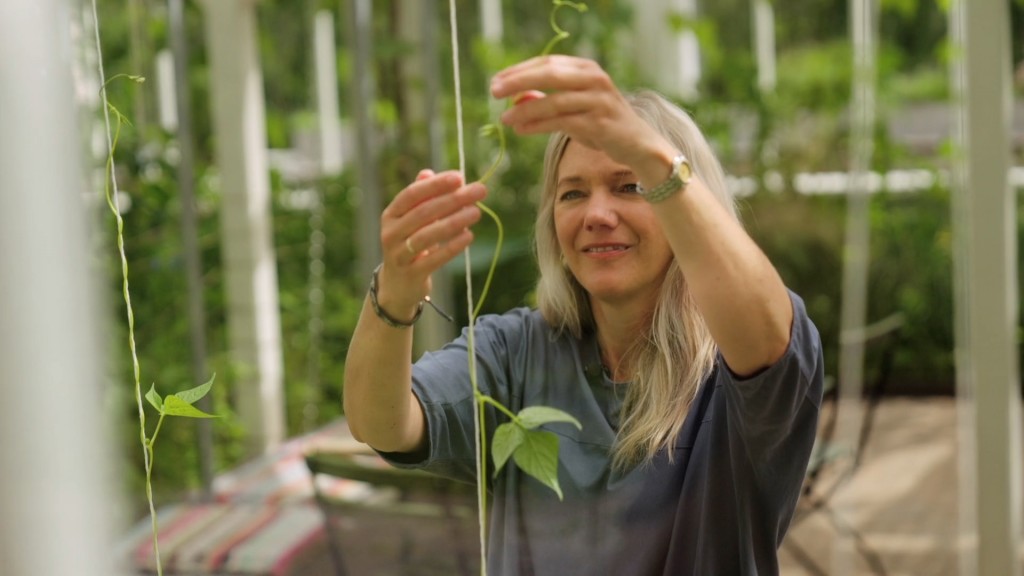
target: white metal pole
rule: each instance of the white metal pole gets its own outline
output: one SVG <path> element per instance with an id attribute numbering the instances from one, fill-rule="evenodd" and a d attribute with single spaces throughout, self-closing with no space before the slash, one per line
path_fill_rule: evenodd
<path id="1" fill-rule="evenodd" d="M 673 15 L 691 19 L 697 17 L 697 4 L 695 0 L 648 0 L 634 4 L 634 34 L 636 50 L 636 61 L 646 80 L 655 88 L 669 94 L 691 100 L 698 96 L 698 87 L 701 75 L 699 44 L 693 30 L 676 31 L 669 24 Z"/>
<path id="2" fill-rule="evenodd" d="M 321 174 L 328 176 L 338 175 L 343 168 L 344 160 L 342 145 L 342 131 L 340 118 L 337 67 L 337 52 L 335 44 L 334 13 L 327 10 L 319 10 L 315 16 L 314 52 L 315 56 L 317 106 L 319 123 L 320 153 Z"/>
<path id="3" fill-rule="evenodd" d="M 437 171 L 444 169 L 444 147 L 442 136 L 444 114 L 440 109 L 440 62 L 437 33 L 437 3 L 433 0 L 405 0 L 395 5 L 400 11 L 398 23 L 401 39 L 418 48 L 402 58 L 400 69 L 405 87 L 402 106 L 406 113 L 406 122 L 415 138 L 408 143 L 410 152 L 417 153 L 425 147 L 427 154 L 416 161 Z M 435 312 L 430 311 L 421 317 L 414 332 L 414 356 L 439 348 L 455 336 L 454 326 Z M 442 270 L 433 275 L 432 301 L 448 312 L 456 309 L 449 276 Z"/>
<path id="4" fill-rule="evenodd" d="M 961 435 L 961 452 L 973 453 L 976 483 L 968 483 L 975 493 L 960 496 L 975 496 L 978 538 L 976 571 L 962 563 L 965 573 L 986 576 L 1018 576 L 1022 573 L 1019 556 L 1021 504 L 1021 404 L 1016 332 L 1019 318 L 1016 237 L 1016 196 L 1009 185 L 1011 105 L 1009 11 L 1006 1 L 958 1 L 952 5 L 951 24 L 963 60 L 953 66 L 953 94 L 958 97 L 959 110 L 955 112 L 959 150 L 954 202 L 955 274 L 959 285 L 956 294 L 958 362 L 958 391 L 965 391 L 974 408 L 973 445 L 968 435 Z"/>
<path id="5" fill-rule="evenodd" d="M 969 228 L 969 216 L 970 201 L 963 157 L 965 110 L 963 103 L 964 89 L 964 61 L 961 50 L 964 39 L 963 20 L 959 15 L 960 3 L 955 1 L 950 7 L 948 18 L 951 49 L 950 72 L 952 131 L 955 144 L 953 160 L 951 164 L 951 222 L 954 236 L 952 250 L 954 353 L 956 377 L 956 416 L 958 487 L 957 509 L 958 515 L 958 540 L 962 545 L 958 555 L 960 576 L 977 576 L 977 545 L 978 525 L 977 502 L 977 456 L 975 452 L 975 404 L 973 379 L 971 366 L 968 293 L 969 277 L 969 244 L 965 233 Z"/>
<path id="6" fill-rule="evenodd" d="M 503 23 L 502 4 L 501 0 L 480 0 L 480 7 L 482 27 L 482 34 L 485 41 L 490 44 L 498 44 L 502 41 L 504 28 Z"/>
<path id="7" fill-rule="evenodd" d="M 776 84 L 776 56 L 774 11 L 770 0 L 753 0 L 754 45 L 757 68 L 757 83 L 759 90 L 763 93 L 769 93 L 774 92 Z"/>
<path id="8" fill-rule="evenodd" d="M 188 82 L 189 57 L 184 0 L 168 0 L 168 17 L 171 43 L 174 56 L 175 117 L 178 121 L 176 133 L 179 152 L 177 167 L 177 180 L 181 209 L 182 251 L 185 267 L 187 298 L 187 313 L 189 330 L 190 364 L 193 384 L 197 385 L 208 380 L 206 361 L 207 354 L 202 255 L 199 245 L 199 225 L 195 197 L 195 158 L 191 101 Z M 214 473 L 213 424 L 209 419 L 198 419 L 196 423 L 200 476 L 205 497 L 211 496 Z M 208 413 L 215 413 L 212 396 L 208 395 L 198 400 L 197 407 Z"/>
<path id="9" fill-rule="evenodd" d="M 283 380 L 283 362 L 276 262 L 274 250 L 262 72 L 257 47 L 255 0 L 208 0 L 204 3 L 207 41 L 210 64 L 216 149 L 221 181 L 221 235 L 223 243 L 223 261 L 227 298 L 227 317 L 232 358 L 239 367 L 239 392 L 236 399 L 239 414 L 249 433 L 249 453 L 259 453 L 274 448 L 285 436 Z"/>
<path id="10" fill-rule="evenodd" d="M 174 55 L 170 49 L 162 49 L 156 53 L 155 60 L 156 83 L 158 104 L 158 115 L 161 128 L 170 133 L 176 132 L 178 127 L 177 102 L 175 77 L 175 68 Z"/>
<path id="11" fill-rule="evenodd" d="M 850 32 L 853 49 L 853 85 L 850 108 L 851 128 L 849 170 L 850 192 L 847 197 L 845 228 L 839 366 L 839 390 L 842 407 L 837 425 L 837 440 L 847 452 L 842 461 L 850 473 L 857 462 L 856 456 L 862 423 L 863 372 L 868 291 L 870 226 L 869 213 L 871 162 L 874 147 L 876 46 L 876 0 L 853 0 L 850 4 Z M 839 533 L 835 542 L 832 573 L 838 576 L 852 573 L 854 543 L 851 535 Z"/>
<path id="12" fill-rule="evenodd" d="M 0 406 L 0 491 L 0 572 L 27 576 L 67 574 L 104 576 L 115 572 L 110 557 L 113 501 L 110 494 L 109 455 L 114 445 L 102 432 L 103 398 L 100 367 L 102 332 L 97 324 L 97 298 L 88 270 L 87 212 L 82 204 L 83 182 L 71 72 L 72 45 L 69 34 L 72 3 L 66 0 L 38 0 L 31 2 L 0 2 L 0 116 L 0 268 L 0 385 L 4 393 Z"/>
<path id="13" fill-rule="evenodd" d="M 377 171 L 379 157 L 377 131 L 371 111 L 376 97 L 376 77 L 373 67 L 373 3 L 369 0 L 349 0 L 346 20 L 348 24 L 348 35 L 353 58 L 352 97 L 356 136 L 356 158 L 359 184 L 357 236 L 359 258 L 358 271 L 363 278 L 368 278 L 372 270 L 381 260 L 380 235 L 380 216 L 382 209 L 382 202 Z"/>

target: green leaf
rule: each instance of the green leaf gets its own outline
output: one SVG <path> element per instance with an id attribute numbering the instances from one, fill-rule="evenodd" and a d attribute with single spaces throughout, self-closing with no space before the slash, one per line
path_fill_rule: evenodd
<path id="1" fill-rule="evenodd" d="M 171 416 L 178 416 L 196 418 L 215 418 L 219 416 L 206 413 L 194 407 L 175 395 L 171 395 L 166 397 L 164 401 L 164 414 Z"/>
<path id="2" fill-rule="evenodd" d="M 524 441 L 513 454 L 513 458 L 517 466 L 525 472 L 553 490 L 558 496 L 561 501 L 563 497 L 557 478 L 558 454 L 558 438 L 554 433 L 537 430 L 524 430 Z"/>
<path id="3" fill-rule="evenodd" d="M 564 422 L 574 424 L 578 429 L 582 429 L 581 423 L 575 418 L 569 414 L 561 410 L 545 406 L 533 406 L 525 408 L 519 412 L 518 416 L 520 425 L 528 429 L 533 429 L 547 423 L 556 422 Z"/>
<path id="4" fill-rule="evenodd" d="M 160 396 L 155 389 L 155 383 L 151 385 L 150 390 L 146 393 L 145 398 L 157 411 L 162 413 L 164 409 L 162 400 Z"/>
<path id="5" fill-rule="evenodd" d="M 178 398 L 187 404 L 191 405 L 206 395 L 210 390 L 215 378 L 215 372 L 214 375 L 205 383 L 194 388 L 173 394 L 173 396 Z"/>
<path id="6" fill-rule="evenodd" d="M 523 442 L 527 431 L 520 425 L 513 422 L 509 422 L 500 425 L 496 428 L 492 443 L 492 456 L 495 467 L 495 478 L 509 458 Z"/>

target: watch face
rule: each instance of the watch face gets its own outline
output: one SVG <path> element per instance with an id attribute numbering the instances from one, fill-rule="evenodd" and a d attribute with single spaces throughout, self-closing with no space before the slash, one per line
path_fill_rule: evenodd
<path id="1" fill-rule="evenodd" d="M 679 167 L 679 177 L 683 183 L 688 183 L 692 176 L 692 168 L 688 160 L 683 160 Z"/>

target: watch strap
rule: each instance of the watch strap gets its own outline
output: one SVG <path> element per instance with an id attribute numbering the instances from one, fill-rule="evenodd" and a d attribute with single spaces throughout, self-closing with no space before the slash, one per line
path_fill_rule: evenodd
<path id="1" fill-rule="evenodd" d="M 692 169 L 688 159 L 684 154 L 680 153 L 673 157 L 671 164 L 671 170 L 667 179 L 649 190 L 645 189 L 642 185 L 638 184 L 642 194 L 649 203 L 658 203 L 673 195 L 686 187 L 692 177 Z"/>

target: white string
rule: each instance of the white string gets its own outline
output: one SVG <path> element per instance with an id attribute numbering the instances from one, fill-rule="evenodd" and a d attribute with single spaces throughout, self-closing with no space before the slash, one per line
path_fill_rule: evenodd
<path id="1" fill-rule="evenodd" d="M 457 13 L 455 0 L 449 0 L 451 43 L 454 84 L 454 93 L 456 109 L 456 125 L 459 171 L 465 180 L 466 168 L 462 104 L 460 64 L 457 25 Z M 482 416 L 475 396 L 476 390 L 474 385 L 474 439 L 480 532 L 481 566 L 481 574 L 486 576 L 486 495 L 482 487 L 485 483 L 481 441 Z M 476 369 L 474 327 L 475 322 L 470 253 L 470 249 L 468 245 L 464 252 L 468 321 L 467 338 L 468 342 L 470 378 L 475 382 Z"/>
<path id="2" fill-rule="evenodd" d="M 108 106 L 108 101 L 106 91 L 106 80 L 103 62 L 97 7 L 97 0 L 92 0 L 91 6 L 94 23 L 95 42 L 96 46 L 98 65 L 99 80 L 101 87 L 101 95 L 108 149 L 108 154 L 112 154 L 113 150 L 112 130 Z M 120 214 L 118 189 L 113 161 L 110 161 L 110 176 L 113 195 L 113 204 Z"/>

